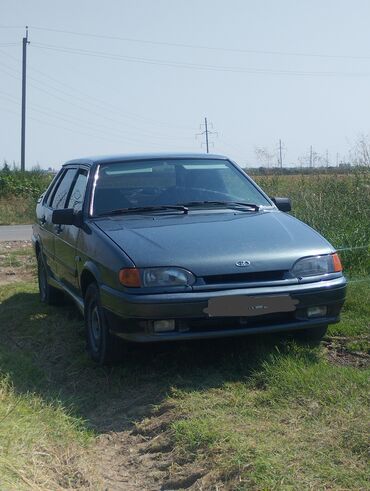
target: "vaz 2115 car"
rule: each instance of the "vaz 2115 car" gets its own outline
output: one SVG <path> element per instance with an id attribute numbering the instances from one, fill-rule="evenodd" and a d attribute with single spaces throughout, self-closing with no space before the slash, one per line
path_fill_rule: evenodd
<path id="1" fill-rule="evenodd" d="M 319 339 L 325 334 L 328 324 L 337 322 L 345 298 L 346 282 L 339 257 L 332 245 L 313 229 L 287 213 L 291 208 L 289 198 L 269 198 L 241 168 L 224 156 L 205 154 L 162 154 L 158 155 L 120 155 L 72 160 L 64 165 L 37 204 L 37 222 L 33 227 L 33 242 L 37 257 L 40 295 L 43 302 L 52 303 L 60 300 L 61 291 L 71 297 L 84 315 L 88 352 L 93 360 L 101 364 L 109 362 L 115 355 L 119 344 L 117 337 L 126 341 L 153 342 L 232 336 L 289 331 L 296 336 Z"/>

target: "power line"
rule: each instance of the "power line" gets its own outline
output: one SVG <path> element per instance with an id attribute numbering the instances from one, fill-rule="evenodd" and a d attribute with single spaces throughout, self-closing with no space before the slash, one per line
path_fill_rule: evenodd
<path id="1" fill-rule="evenodd" d="M 118 131 L 117 128 L 112 128 L 98 124 L 92 123 L 86 123 L 86 121 L 79 118 L 70 117 L 64 113 L 57 111 L 51 112 L 39 105 L 29 104 L 29 108 L 31 112 L 35 111 L 50 118 L 50 117 L 57 120 L 66 122 L 75 126 L 79 129 L 84 128 L 91 132 L 94 131 L 94 136 L 107 135 L 108 137 L 112 137 L 117 141 L 133 143 L 138 143 L 142 142 L 142 138 L 140 137 L 135 138 Z M 0 97 L 9 102 L 16 105 L 20 105 L 16 98 L 8 94 L 0 92 Z M 163 147 L 163 144 L 159 142 L 153 142 L 149 140 L 145 141 L 154 146 Z M 74 131 L 74 128 L 68 128 L 69 131 Z M 172 146 L 173 144 L 167 142 L 166 145 Z M 5 94 L 5 98 L 2 94 Z M 88 134 L 92 136 L 92 133 Z M 66 129 L 65 125 L 63 128 Z M 42 120 L 37 120 L 42 122 Z"/>
<path id="2" fill-rule="evenodd" d="M 85 127 L 87 131 L 81 131 L 81 126 L 79 123 L 73 122 L 73 120 L 55 116 L 42 110 L 32 109 L 43 114 L 47 115 L 48 118 L 53 117 L 59 121 L 64 121 L 70 124 L 72 124 L 78 127 L 78 129 L 58 124 L 47 119 L 40 119 L 33 116 L 29 116 L 28 119 L 32 120 L 44 125 L 62 129 L 69 132 L 100 139 L 114 143 L 126 141 L 129 143 L 138 143 L 142 140 L 129 138 L 125 136 L 122 137 L 116 134 L 109 132 L 103 132 L 94 128 Z M 150 145 L 159 148 L 163 148 L 163 145 L 157 142 L 153 142 L 147 141 Z M 1 108 L 3 109 L 18 115 L 20 114 L 7 108 Z M 10 99 L 9 99 L 6 101 L 16 104 L 18 104 Z M 173 145 L 177 148 L 179 146 Z M 171 146 L 171 144 L 167 146 Z"/>
<path id="3" fill-rule="evenodd" d="M 34 42 L 33 47 L 46 50 L 50 50 L 68 54 L 74 54 L 113 60 L 162 66 L 210 71 L 237 73 L 286 75 L 303 76 L 335 77 L 339 76 L 344 77 L 366 77 L 370 75 L 370 72 L 356 72 L 352 73 L 348 72 L 327 71 L 323 72 L 319 71 L 308 71 L 273 69 L 265 69 L 215 65 L 178 62 L 170 60 L 162 60 L 149 58 L 126 56 L 128 55 L 119 55 L 114 53 L 61 46 Z"/>
<path id="4" fill-rule="evenodd" d="M 370 60 L 370 55 L 348 55 L 326 54 L 302 52 L 290 52 L 270 50 L 256 50 L 239 48 L 223 47 L 204 45 L 197 45 L 185 43 L 177 43 L 165 41 L 160 41 L 127 37 L 114 36 L 95 33 L 80 32 L 76 31 L 49 28 L 38 26 L 31 26 L 33 29 L 43 31 L 67 34 L 83 37 L 90 37 L 118 41 L 130 42 L 134 43 L 155 45 L 171 47 L 196 49 L 217 51 L 241 53 L 284 56 L 305 57 L 343 59 L 359 59 Z"/>
<path id="5" fill-rule="evenodd" d="M 63 91 L 62 89 L 53 87 L 34 77 L 30 77 L 28 78 L 42 85 L 67 95 L 83 101 L 84 102 L 88 100 L 89 105 L 93 104 L 100 109 L 104 109 L 104 111 L 116 114 L 119 114 L 119 119 L 135 120 L 147 124 L 154 124 L 157 126 L 162 126 L 166 128 L 166 132 L 168 132 L 168 128 L 173 131 L 184 130 L 189 131 L 194 129 L 190 127 L 170 124 L 153 118 L 150 118 L 130 112 L 126 110 L 121 110 L 101 99 L 87 95 L 86 92 L 77 89 L 55 78 L 32 66 L 28 66 L 30 70 L 37 73 L 59 85 L 66 87 L 69 91 Z M 15 61 L 17 63 L 19 63 L 19 59 L 0 50 L 0 53 Z M 82 97 L 71 94 L 71 91 L 84 95 Z M 15 71 L 19 74 L 19 70 L 7 66 L 8 69 Z M 130 128 L 135 128 L 130 124 Z"/>
<path id="6" fill-rule="evenodd" d="M 32 81 L 28 84 L 35 89 L 54 98 L 55 99 L 71 105 L 91 114 L 117 124 L 118 120 L 120 125 L 127 125 L 127 122 L 121 122 L 117 116 L 113 118 L 106 115 L 104 106 L 97 106 L 98 109 L 104 109 L 104 113 L 98 112 L 95 110 L 91 109 L 91 103 L 87 103 L 81 98 L 60 89 L 56 89 L 47 85 L 32 77 L 27 77 Z M 186 140 L 191 141 L 192 137 L 180 136 L 158 135 L 158 134 L 136 127 L 130 124 L 124 132 L 135 130 L 141 135 L 138 141 L 142 141 L 141 137 L 144 135 L 150 138 L 166 140 L 176 139 L 177 140 Z M 73 97 L 78 100 L 82 100 L 82 104 L 89 104 L 89 107 L 79 104 L 58 94 L 59 93 L 63 94 L 69 97 Z M 3 65 L 17 73 L 19 73 L 19 71 L 9 66 Z M 3 71 L 14 78 L 18 79 L 19 78 L 5 71 Z M 118 130 L 115 127 L 113 131 Z M 53 92 L 55 90 L 57 94 Z"/>

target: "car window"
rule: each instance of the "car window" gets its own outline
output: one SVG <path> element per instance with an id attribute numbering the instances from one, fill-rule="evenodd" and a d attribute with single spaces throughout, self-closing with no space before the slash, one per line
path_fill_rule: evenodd
<path id="1" fill-rule="evenodd" d="M 210 201 L 214 200 L 231 201 L 241 201 L 263 205 L 271 205 L 264 196 L 231 162 L 223 159 L 195 159 L 167 159 L 132 161 L 102 164 L 100 168 L 94 191 L 93 212 L 96 215 L 120 208 L 183 204 L 194 201 Z"/>
<path id="2" fill-rule="evenodd" d="M 76 178 L 66 207 L 68 208 L 72 208 L 77 211 L 80 211 L 82 208 L 86 189 L 87 181 L 87 170 L 80 170 Z"/>
<path id="3" fill-rule="evenodd" d="M 76 169 L 67 169 L 65 173 L 60 181 L 52 198 L 50 206 L 54 209 L 60 209 L 65 207 L 66 202 L 74 177 L 76 173 Z"/>
<path id="4" fill-rule="evenodd" d="M 53 179 L 49 186 L 49 187 L 44 196 L 43 203 L 48 205 L 49 207 L 54 192 L 63 173 L 63 169 L 60 169 Z"/>

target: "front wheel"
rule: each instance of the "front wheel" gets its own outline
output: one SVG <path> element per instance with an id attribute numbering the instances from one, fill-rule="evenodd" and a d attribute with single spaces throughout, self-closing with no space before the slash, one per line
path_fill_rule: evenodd
<path id="1" fill-rule="evenodd" d="M 122 344 L 120 339 L 111 335 L 109 331 L 109 326 L 103 309 L 100 302 L 99 288 L 94 282 L 88 286 L 85 296 L 85 324 L 87 344 L 87 350 L 90 357 L 93 361 L 100 365 L 104 365 L 117 360 L 120 357 Z"/>

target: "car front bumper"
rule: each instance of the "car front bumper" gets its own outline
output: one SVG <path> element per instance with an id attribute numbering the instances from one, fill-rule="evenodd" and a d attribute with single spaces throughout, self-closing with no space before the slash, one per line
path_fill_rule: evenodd
<path id="1" fill-rule="evenodd" d="M 340 311 L 345 299 L 346 281 L 344 276 L 329 280 L 310 283 L 271 287 L 264 287 L 164 294 L 130 294 L 112 289 L 105 286 L 101 286 L 101 300 L 106 312 L 112 332 L 125 339 L 138 342 L 152 342 L 176 340 L 199 339 L 296 330 L 312 328 L 338 322 Z M 289 312 L 276 312 L 264 315 L 243 317 L 209 317 L 204 311 L 208 305 L 208 301 L 217 297 L 238 296 L 253 296 L 268 297 L 284 294 L 297 301 L 296 310 Z M 155 333 L 153 326 L 154 320 L 174 319 L 176 327 L 174 331 Z M 307 317 L 307 308 L 314 306 L 327 306 L 327 313 L 324 317 L 312 318 Z"/>

